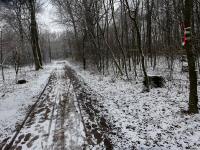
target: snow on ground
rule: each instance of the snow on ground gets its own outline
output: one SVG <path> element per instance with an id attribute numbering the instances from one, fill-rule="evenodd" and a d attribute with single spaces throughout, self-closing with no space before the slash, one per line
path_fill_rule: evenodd
<path id="1" fill-rule="evenodd" d="M 21 121 L 25 116 L 25 112 L 28 106 L 34 103 L 35 100 L 46 84 L 49 76 L 50 76 L 50 74 L 55 68 L 62 67 L 62 65 L 56 62 L 52 63 L 52 64 L 44 66 L 44 69 L 39 71 L 34 71 L 34 67 L 23 67 L 21 70 L 18 78 L 21 79 L 26 79 L 28 82 L 25 84 L 19 85 L 21 84 L 16 84 L 15 77 L 15 73 L 13 68 L 7 69 L 5 71 L 5 76 L 6 80 L 3 84 L 2 78 L 0 78 L 0 140 L 4 139 L 6 137 L 11 134 L 15 130 L 15 126 L 16 122 Z"/>
<path id="2" fill-rule="evenodd" d="M 71 63 L 68 63 L 89 86 L 104 97 L 102 103 L 106 110 L 103 113 L 113 126 L 113 131 L 117 136 L 112 135 L 111 138 L 115 148 L 113 149 L 154 149 L 163 150 L 167 149 L 176 150 L 188 149 L 197 150 L 200 148 L 200 114 L 192 115 L 186 115 L 180 112 L 182 109 L 187 110 L 188 104 L 188 77 L 187 73 L 180 73 L 181 63 L 175 63 L 175 68 L 172 81 L 167 80 L 165 88 L 150 89 L 152 90 L 148 93 L 142 93 L 142 88 L 143 90 L 141 73 L 139 73 L 139 78 L 130 82 L 120 79 L 116 79 L 113 74 L 103 76 L 92 71 L 81 69 L 80 65 Z M 155 71 L 151 70 L 153 69 L 148 70 L 149 74 L 160 74 L 169 79 L 170 73 L 166 66 L 168 66 L 161 60 Z M 198 92 L 200 92 L 199 88 Z"/>

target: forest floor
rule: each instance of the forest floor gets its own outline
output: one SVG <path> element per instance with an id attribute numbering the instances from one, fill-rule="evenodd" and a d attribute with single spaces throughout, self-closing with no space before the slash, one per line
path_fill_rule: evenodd
<path id="1" fill-rule="evenodd" d="M 164 150 L 168 149 L 175 150 L 189 149 L 198 150 L 200 147 L 200 115 L 186 115 L 181 112 L 182 109 L 186 110 L 188 101 L 188 79 L 187 74 L 183 74 L 178 70 L 173 71 L 173 80 L 167 80 L 170 73 L 161 62 L 158 70 L 148 70 L 149 73 L 163 73 L 167 81 L 165 87 L 153 89 L 147 93 L 142 92 L 142 74 L 138 71 L 138 78 L 127 81 L 114 75 L 113 73 L 106 73 L 106 75 L 102 75 L 93 70 L 84 70 L 79 66 L 81 65 L 66 61 L 57 61 L 47 67 L 43 70 L 37 73 L 30 73 L 30 69 L 24 76 L 30 81 L 23 85 L 19 85 L 15 84 L 10 80 L 0 86 L 1 90 L 0 95 L 0 149 L 14 149 L 18 150 L 25 149 L 68 149 L 72 150 L 87 149 L 113 149 L 120 150 L 133 149 L 144 150 L 148 149 L 159 150 Z M 9 79 L 13 79 L 13 75 Z"/>
<path id="2" fill-rule="evenodd" d="M 131 81 L 127 81 L 125 77 L 121 77 L 114 73 L 115 69 L 111 68 L 103 75 L 93 68 L 83 70 L 81 65 L 71 61 L 67 64 L 76 71 L 79 79 L 82 79 L 86 86 L 91 88 L 93 92 L 97 94 L 99 107 L 96 105 L 101 114 L 109 125 L 110 129 L 108 136 L 111 140 L 114 149 L 121 150 L 133 149 L 140 150 L 152 149 L 153 150 L 180 150 L 187 149 L 196 150 L 200 149 L 200 114 L 190 115 L 183 114 L 183 110 L 187 110 L 188 106 L 188 93 L 189 89 L 188 72 L 181 72 L 182 64 L 177 58 L 174 63 L 174 69 L 172 72 L 168 67 L 167 61 L 163 58 L 160 58 L 157 62 L 156 68 L 150 67 L 147 74 L 163 76 L 167 82 L 164 88 L 152 88 L 149 93 L 143 92 L 143 83 L 142 85 L 143 77 L 140 66 L 137 66 L 137 78 L 135 79 L 133 70 L 129 72 Z M 198 93 L 200 93 L 200 87 L 198 84 Z"/>

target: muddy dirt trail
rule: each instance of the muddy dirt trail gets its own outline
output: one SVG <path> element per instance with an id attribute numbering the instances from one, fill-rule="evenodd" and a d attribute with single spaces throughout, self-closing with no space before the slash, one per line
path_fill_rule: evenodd
<path id="1" fill-rule="evenodd" d="M 22 122 L 16 125 L 16 130 L 11 137 L 7 137 L 7 138 L 0 142 L 0 150 L 29 150 L 27 149 L 36 150 L 70 150 L 93 149 L 112 149 L 112 144 L 108 136 L 110 128 L 105 119 L 99 115 L 99 111 L 93 107 L 93 101 L 97 101 L 95 97 L 91 98 L 91 92 L 87 93 L 87 91 L 70 67 L 65 66 L 65 67 L 55 69 L 51 74 L 49 78 L 49 81 L 35 103 L 27 109 L 27 114 Z"/>

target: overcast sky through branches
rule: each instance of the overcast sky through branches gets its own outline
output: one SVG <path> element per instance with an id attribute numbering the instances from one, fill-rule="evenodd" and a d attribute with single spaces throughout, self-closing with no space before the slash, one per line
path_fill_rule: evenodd
<path id="1" fill-rule="evenodd" d="M 41 25 L 42 30 L 43 29 L 49 30 L 51 32 L 62 32 L 64 29 L 65 28 L 61 25 L 60 25 L 56 22 L 57 18 L 56 12 L 56 8 L 51 4 L 50 0 L 43 0 L 44 4 L 43 8 L 42 6 L 42 11 L 37 15 L 38 19 L 38 24 Z"/>

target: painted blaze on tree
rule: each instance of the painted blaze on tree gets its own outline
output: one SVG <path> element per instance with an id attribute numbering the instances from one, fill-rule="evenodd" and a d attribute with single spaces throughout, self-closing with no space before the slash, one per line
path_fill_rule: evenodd
<path id="1" fill-rule="evenodd" d="M 186 45 L 187 43 L 187 42 L 191 40 L 191 27 L 187 27 L 185 29 L 184 27 L 184 32 L 183 39 L 182 46 L 184 49 Z"/>

